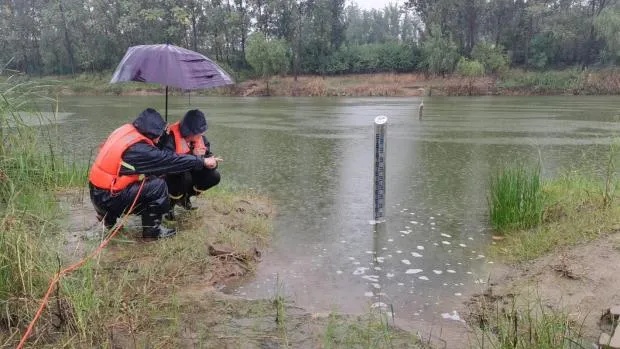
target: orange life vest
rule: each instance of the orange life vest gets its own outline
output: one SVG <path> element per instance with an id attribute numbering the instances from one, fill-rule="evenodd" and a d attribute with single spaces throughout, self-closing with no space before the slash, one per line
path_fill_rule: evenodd
<path id="1" fill-rule="evenodd" d="M 89 172 L 89 181 L 95 186 L 102 189 L 108 189 L 112 192 L 119 191 L 140 180 L 140 175 L 120 175 L 120 171 L 122 164 L 122 155 L 130 146 L 141 141 L 145 141 L 149 144 L 154 146 L 154 144 L 150 139 L 138 132 L 134 126 L 130 124 L 126 124 L 113 131 L 112 133 L 101 147 L 94 163 Z"/>
<path id="2" fill-rule="evenodd" d="M 191 154 L 192 150 L 186 139 L 181 135 L 180 128 L 180 122 L 177 122 L 169 126 L 169 132 L 173 135 L 175 144 L 175 152 L 178 154 Z M 194 154 L 198 151 L 204 150 L 205 154 L 208 150 L 203 139 L 202 135 L 196 135 L 192 140 L 193 144 Z"/>

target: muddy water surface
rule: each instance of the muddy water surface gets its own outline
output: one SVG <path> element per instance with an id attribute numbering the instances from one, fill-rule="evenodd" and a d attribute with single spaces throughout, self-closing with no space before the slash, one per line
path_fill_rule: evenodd
<path id="1" fill-rule="evenodd" d="M 426 98 L 424 119 L 419 121 L 417 113 L 419 98 L 193 98 L 173 97 L 169 110 L 170 121 L 176 120 L 189 108 L 200 108 L 208 113 L 208 137 L 216 154 L 226 160 L 220 167 L 225 183 L 260 189 L 272 197 L 277 211 L 273 240 L 254 278 L 228 288 L 227 292 L 252 298 L 272 297 L 277 288 L 301 306 L 317 311 L 363 312 L 371 305 L 384 305 L 394 311 L 396 323 L 438 323 L 458 320 L 457 309 L 468 293 L 482 289 L 493 261 L 486 256 L 485 250 L 491 243 L 486 200 L 489 176 L 500 164 L 521 161 L 534 164 L 541 158 L 544 176 L 549 177 L 571 168 L 589 168 L 595 176 L 603 173 L 609 144 L 620 134 L 620 98 L 616 97 L 534 97 Z M 145 107 L 151 106 L 163 111 L 163 97 L 72 97 L 61 100 L 62 127 L 76 160 L 84 161 L 99 142 L 119 124 L 129 121 Z M 388 116 L 387 165 L 387 222 L 378 226 L 368 224 L 372 217 L 373 119 L 378 115 Z"/>

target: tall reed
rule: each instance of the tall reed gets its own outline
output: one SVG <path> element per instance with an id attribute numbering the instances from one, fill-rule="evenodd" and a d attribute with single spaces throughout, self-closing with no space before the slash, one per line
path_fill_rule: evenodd
<path id="1" fill-rule="evenodd" d="M 33 101 L 51 101 L 39 94 L 40 87 L 30 83 L 22 83 L 0 76 L 0 141 L 0 327 L 5 327 L 11 331 L 16 331 L 28 322 L 36 309 L 36 302 L 46 290 L 48 280 L 58 267 L 59 262 L 55 253 L 57 249 L 52 237 L 57 230 L 58 213 L 56 201 L 52 193 L 59 188 L 84 182 L 85 169 L 68 163 L 55 149 L 53 143 L 57 138 L 52 120 L 47 120 L 37 111 Z"/>
<path id="2" fill-rule="evenodd" d="M 511 229 L 526 229 L 538 225 L 541 221 L 544 209 L 544 197 L 542 191 L 542 184 L 540 171 L 540 167 L 530 168 L 521 165 L 504 168 L 497 171 L 491 179 L 489 201 L 491 223 L 494 229 L 499 233 L 503 233 Z"/>

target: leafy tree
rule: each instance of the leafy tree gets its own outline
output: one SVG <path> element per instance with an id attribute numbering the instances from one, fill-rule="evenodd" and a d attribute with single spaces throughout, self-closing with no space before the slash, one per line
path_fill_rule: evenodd
<path id="1" fill-rule="evenodd" d="M 267 86 L 267 92 L 269 95 L 269 78 L 275 74 L 285 74 L 288 70 L 289 59 L 287 46 L 284 40 L 280 39 L 267 39 L 263 33 L 253 33 L 248 39 L 248 44 L 246 52 L 246 58 L 251 67 L 260 75 L 265 79 Z"/>
<path id="2" fill-rule="evenodd" d="M 594 24 L 598 38 L 604 40 L 606 44 L 601 53 L 601 59 L 603 62 L 620 64 L 620 4 L 614 8 L 611 8 L 601 13 L 601 15 L 595 20 Z"/>
<path id="3" fill-rule="evenodd" d="M 468 94 L 471 95 L 473 94 L 475 78 L 478 77 L 483 76 L 485 72 L 484 67 L 482 63 L 475 60 L 470 60 L 464 57 L 461 57 L 457 65 L 456 70 L 458 74 L 467 79 L 468 85 Z"/>
<path id="4" fill-rule="evenodd" d="M 509 63 L 508 58 L 504 52 L 503 47 L 499 46 L 495 46 L 485 42 L 481 42 L 474 47 L 472 53 L 472 58 L 483 65 L 484 71 L 495 74 L 504 72 L 508 67 Z"/>
<path id="5" fill-rule="evenodd" d="M 422 54 L 421 66 L 429 72 L 433 74 L 442 74 L 451 73 L 454 69 L 456 63 L 459 58 L 459 56 L 456 44 L 447 36 L 443 34 L 440 27 L 434 26 L 430 31 L 429 35 L 423 43 L 421 48 Z"/>

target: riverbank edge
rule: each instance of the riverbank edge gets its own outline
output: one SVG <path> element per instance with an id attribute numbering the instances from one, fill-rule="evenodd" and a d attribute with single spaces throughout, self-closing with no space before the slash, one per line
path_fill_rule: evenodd
<path id="1" fill-rule="evenodd" d="M 620 68 L 610 68 L 598 70 L 581 70 L 573 69 L 561 71 L 530 72 L 514 69 L 499 76 L 467 77 L 452 75 L 434 77 L 419 73 L 386 73 L 328 76 L 275 76 L 268 79 L 254 79 L 242 81 L 230 86 L 209 90 L 199 90 L 191 91 L 191 95 L 246 97 L 280 96 L 285 97 L 411 97 L 438 96 L 542 96 L 565 95 L 620 95 Z M 96 96 L 100 95 L 129 96 L 160 95 L 165 93 L 165 88 L 156 84 L 129 83 L 109 84 L 110 74 L 84 74 L 74 77 L 47 77 L 34 80 L 45 87 L 49 93 L 61 96 Z M 169 95 L 182 95 L 188 92 L 170 88 Z"/>

